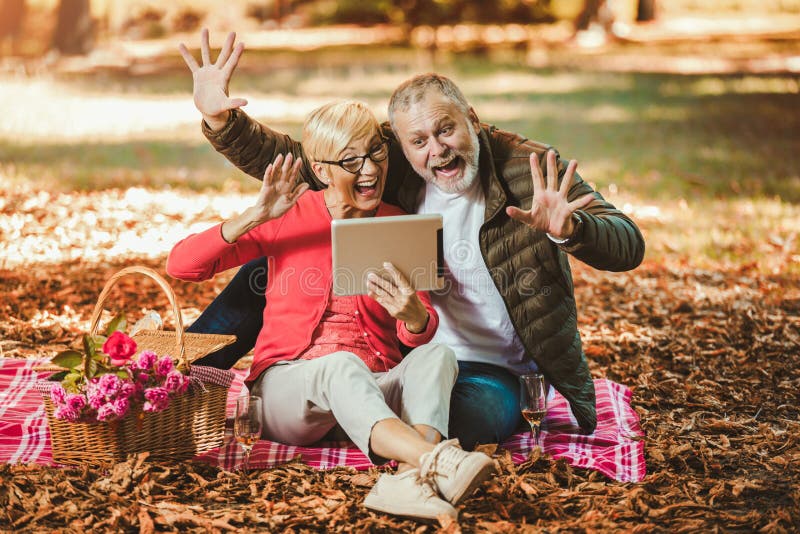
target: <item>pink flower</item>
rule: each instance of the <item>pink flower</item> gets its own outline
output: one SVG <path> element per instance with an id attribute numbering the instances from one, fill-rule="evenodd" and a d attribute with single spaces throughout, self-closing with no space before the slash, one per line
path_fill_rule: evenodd
<path id="1" fill-rule="evenodd" d="M 168 406 L 169 400 L 169 393 L 164 387 L 157 387 L 153 388 L 145 389 L 144 396 L 146 400 L 143 406 L 143 410 L 147 412 L 159 412 L 163 410 Z"/>
<path id="2" fill-rule="evenodd" d="M 60 384 L 52 384 L 50 391 L 50 397 L 52 402 L 57 406 L 64 405 L 66 397 L 66 392 Z"/>
<path id="3" fill-rule="evenodd" d="M 86 401 L 85 397 L 81 394 L 71 394 L 66 397 L 66 404 L 71 411 L 80 412 L 86 405 Z"/>
<path id="4" fill-rule="evenodd" d="M 119 395 L 120 398 L 124 398 L 128 400 L 135 395 L 137 388 L 132 382 L 128 381 L 124 381 L 121 387 Z"/>
<path id="5" fill-rule="evenodd" d="M 137 346 L 135 341 L 121 331 L 114 331 L 103 345 L 102 351 L 110 357 L 111 364 L 115 366 L 121 366 L 125 364 L 136 351 Z"/>
<path id="6" fill-rule="evenodd" d="M 166 376 L 174 369 L 174 365 L 170 356 L 164 356 L 160 359 L 159 359 L 156 365 L 156 373 L 161 376 Z"/>
<path id="7" fill-rule="evenodd" d="M 156 353 L 150 350 L 144 350 L 139 356 L 135 364 L 135 368 L 142 370 L 150 370 L 156 362 L 157 358 Z"/>
<path id="8" fill-rule="evenodd" d="M 129 409 L 130 405 L 129 399 L 124 397 L 119 397 L 110 404 L 112 407 L 114 413 L 117 417 L 122 418 L 126 414 Z"/>
<path id="9" fill-rule="evenodd" d="M 54 414 L 55 418 L 67 420 L 73 422 L 77 422 L 79 419 L 79 413 L 71 409 L 67 405 L 62 406 L 55 410 Z"/>
<path id="10" fill-rule="evenodd" d="M 105 421 L 112 418 L 116 416 L 114 409 L 113 403 L 108 403 L 101 406 L 97 411 L 97 421 Z"/>
<path id="11" fill-rule="evenodd" d="M 97 386 L 100 394 L 109 399 L 115 396 L 120 390 L 122 386 L 122 382 L 118 376 L 114 374 L 109 373 L 101 376 Z"/>
<path id="12" fill-rule="evenodd" d="M 173 370 L 168 373 L 164 381 L 164 387 L 170 392 L 178 392 L 183 393 L 187 389 L 188 381 L 184 375 L 177 370 Z"/>
<path id="13" fill-rule="evenodd" d="M 99 407 L 103 405 L 106 401 L 105 397 L 96 389 L 95 389 L 88 394 L 88 403 L 91 408 L 95 410 L 99 409 Z"/>

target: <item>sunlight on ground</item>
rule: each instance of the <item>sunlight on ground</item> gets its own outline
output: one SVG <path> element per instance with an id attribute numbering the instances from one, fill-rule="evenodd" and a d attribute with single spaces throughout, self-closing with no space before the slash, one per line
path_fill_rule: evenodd
<path id="1" fill-rule="evenodd" d="M 0 175 L 0 259 L 0 267 L 10 269 L 37 264 L 45 265 L 73 261 L 97 263 L 136 257 L 153 258 L 164 257 L 178 241 L 193 232 L 201 231 L 243 210 L 252 203 L 256 193 L 195 192 L 183 190 L 154 190 L 136 187 L 125 190 L 115 189 L 91 192 L 53 193 L 39 190 L 32 184 L 11 183 Z M 620 192 L 613 185 L 601 193 L 640 225 L 647 241 L 647 260 L 666 264 L 735 269 L 743 265 L 755 265 L 765 273 L 800 272 L 800 259 L 797 236 L 800 225 L 800 207 L 776 200 L 711 200 L 700 202 L 681 200 L 665 203 L 645 201 L 628 192 Z"/>

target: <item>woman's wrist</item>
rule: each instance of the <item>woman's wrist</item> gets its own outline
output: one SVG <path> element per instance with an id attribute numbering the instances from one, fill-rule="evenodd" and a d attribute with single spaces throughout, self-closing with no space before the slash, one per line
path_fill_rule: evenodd
<path id="1" fill-rule="evenodd" d="M 430 317 L 426 309 L 423 316 L 419 320 L 413 321 L 407 321 L 404 323 L 406 330 L 413 334 L 419 334 L 425 331 Z"/>
<path id="2" fill-rule="evenodd" d="M 261 217 L 257 214 L 255 209 L 252 207 L 246 210 L 241 214 L 231 219 L 227 220 L 222 224 L 221 231 L 222 236 L 225 241 L 231 244 L 237 241 L 243 235 L 268 220 Z"/>

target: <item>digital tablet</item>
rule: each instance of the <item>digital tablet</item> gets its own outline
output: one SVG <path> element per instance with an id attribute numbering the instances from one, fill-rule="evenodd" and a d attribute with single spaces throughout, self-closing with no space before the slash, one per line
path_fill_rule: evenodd
<path id="1" fill-rule="evenodd" d="M 389 261 L 407 278 L 415 290 L 441 289 L 444 283 L 443 270 L 442 216 L 438 214 L 427 214 L 345 219 L 334 219 L 332 225 L 333 293 L 337 296 L 367 294 L 367 275 L 372 272 L 384 277 L 389 277 L 382 265 Z"/>

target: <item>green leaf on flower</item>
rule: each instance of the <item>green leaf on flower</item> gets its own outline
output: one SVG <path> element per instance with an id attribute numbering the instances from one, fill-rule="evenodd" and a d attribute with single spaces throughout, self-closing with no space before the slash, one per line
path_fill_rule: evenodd
<path id="1" fill-rule="evenodd" d="M 71 371 L 68 370 L 63 370 L 65 371 L 60 371 L 53 374 L 48 377 L 47 380 L 50 381 L 55 382 L 59 382 L 63 380 L 66 375 Z"/>
<path id="2" fill-rule="evenodd" d="M 108 323 L 106 330 L 106 336 L 111 336 L 112 332 L 119 331 L 125 332 L 127 328 L 127 321 L 125 313 L 121 312 Z"/>
<path id="3" fill-rule="evenodd" d="M 93 378 L 97 375 L 98 371 L 98 362 L 93 359 L 89 359 L 86 366 L 85 370 L 87 378 Z"/>
<path id="4" fill-rule="evenodd" d="M 123 369 L 120 369 L 115 373 L 119 378 L 123 380 L 127 380 L 131 378 L 131 377 L 127 371 Z"/>
<path id="5" fill-rule="evenodd" d="M 80 393 L 80 383 L 82 379 L 82 375 L 78 372 L 73 370 L 68 373 L 62 380 L 62 385 L 65 390 L 70 393 Z"/>
<path id="6" fill-rule="evenodd" d="M 81 364 L 83 357 L 80 352 L 72 350 L 68 350 L 59 353 L 50 360 L 51 363 L 70 370 L 75 368 Z"/>

